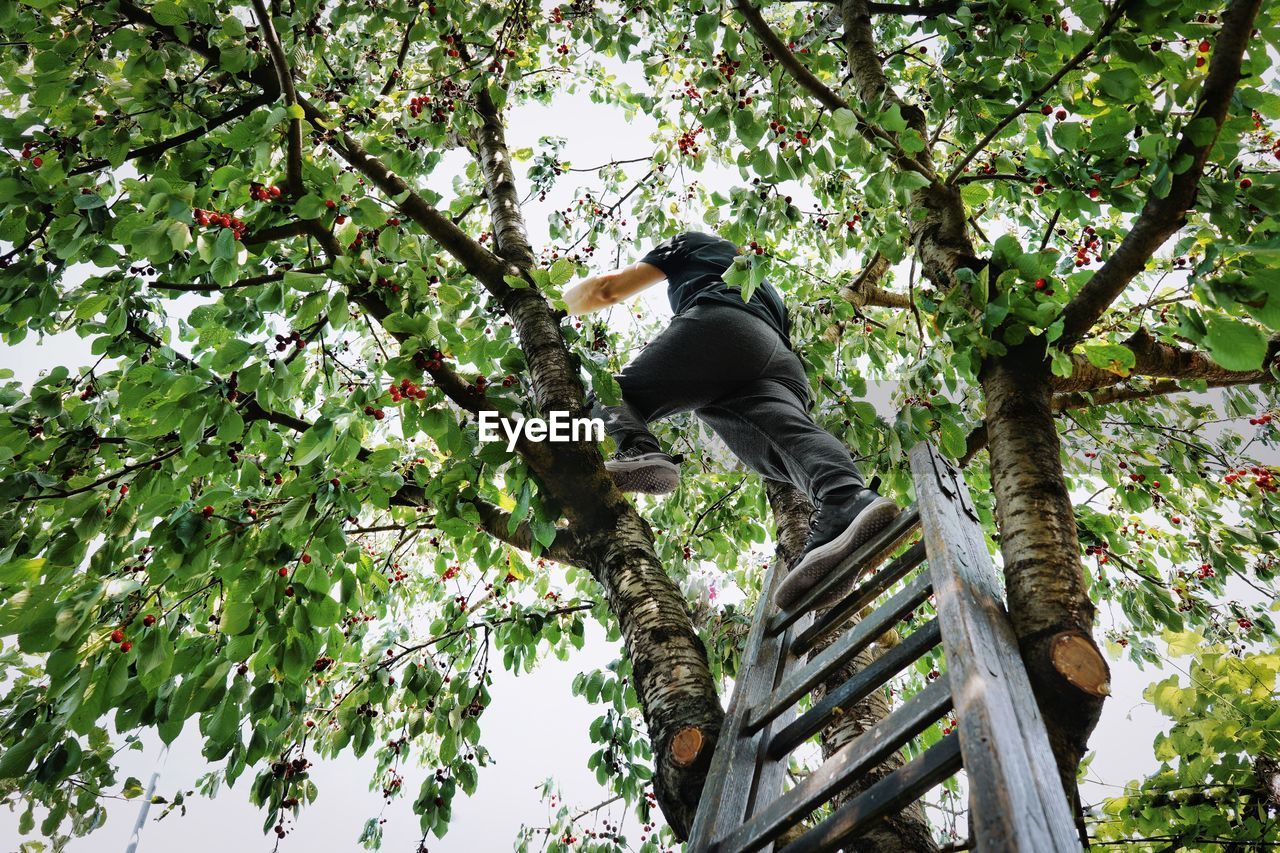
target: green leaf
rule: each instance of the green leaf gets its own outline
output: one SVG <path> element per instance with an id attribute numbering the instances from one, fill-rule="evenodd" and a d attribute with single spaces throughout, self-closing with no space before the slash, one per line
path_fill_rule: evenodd
<path id="1" fill-rule="evenodd" d="M 327 417 L 321 417 L 305 432 L 299 441 L 295 450 L 294 464 L 304 465 L 328 451 L 333 446 L 334 432 L 334 422 Z"/>
<path id="2" fill-rule="evenodd" d="M 1239 320 L 1221 315 L 1211 315 L 1207 321 L 1207 333 L 1204 341 L 1213 360 L 1222 367 L 1234 371 L 1252 371 L 1260 368 L 1267 352 L 1267 341 L 1261 330 L 1255 326 Z"/>

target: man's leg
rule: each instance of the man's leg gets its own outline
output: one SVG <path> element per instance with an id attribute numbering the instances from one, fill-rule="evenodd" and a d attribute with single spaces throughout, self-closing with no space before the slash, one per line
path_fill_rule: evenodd
<path id="1" fill-rule="evenodd" d="M 678 469 L 673 458 L 662 452 L 659 444 L 646 424 L 682 412 L 693 411 L 759 375 L 771 356 L 767 343 L 741 332 L 739 310 L 712 306 L 698 306 L 673 320 L 671 324 L 615 377 L 622 392 L 622 405 L 604 406 L 591 395 L 592 416 L 601 418 L 619 451 L 606 465 L 622 489 L 660 494 L 673 490 L 678 481 Z"/>
<path id="2" fill-rule="evenodd" d="M 808 391 L 802 367 L 795 355 L 781 346 L 769 363 L 765 376 L 697 412 L 726 442 L 743 462 L 765 476 L 786 480 L 805 492 L 818 510 L 807 545 L 774 598 L 784 608 L 793 604 L 826 575 L 827 571 L 889 524 L 897 514 L 897 506 L 866 487 L 844 443 L 817 425 L 808 412 Z M 832 590 L 832 598 L 844 594 L 845 589 Z"/>

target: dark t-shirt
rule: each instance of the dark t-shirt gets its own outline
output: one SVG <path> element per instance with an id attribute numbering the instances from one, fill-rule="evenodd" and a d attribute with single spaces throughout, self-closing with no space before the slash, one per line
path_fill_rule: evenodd
<path id="1" fill-rule="evenodd" d="M 726 284 L 721 276 L 732 264 L 737 252 L 735 244 L 717 236 L 689 230 L 659 244 L 639 260 L 660 269 L 667 276 L 669 301 L 674 314 L 679 315 L 696 304 L 709 302 L 730 305 L 754 314 L 767 322 L 789 346 L 790 321 L 780 295 L 768 281 L 763 281 L 753 292 L 749 301 L 744 301 L 740 290 Z"/>

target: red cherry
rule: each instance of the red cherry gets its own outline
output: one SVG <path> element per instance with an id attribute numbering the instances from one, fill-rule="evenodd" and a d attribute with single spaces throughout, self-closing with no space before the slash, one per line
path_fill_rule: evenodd
<path id="1" fill-rule="evenodd" d="M 295 593 L 294 586 L 290 585 L 285 588 L 284 593 L 287 597 L 293 597 Z"/>
<path id="2" fill-rule="evenodd" d="M 132 643 L 128 641 L 123 641 L 125 642 L 120 643 L 119 648 L 122 653 L 127 653 L 131 651 L 132 647 Z"/>
<path id="3" fill-rule="evenodd" d="M 1246 177 L 1240 180 L 1239 185 L 1242 189 L 1247 189 L 1252 186 L 1252 180 Z"/>
<path id="4" fill-rule="evenodd" d="M 151 614 L 147 614 L 143 619 L 143 623 L 145 627 L 150 627 L 154 625 L 156 621 L 156 617 Z"/>
<path id="5" fill-rule="evenodd" d="M 33 167 L 39 168 L 43 165 L 43 161 L 41 157 L 37 156 L 31 160 Z"/>
<path id="6" fill-rule="evenodd" d="M 202 513 L 205 518 L 211 517 L 214 513 L 214 507 L 207 505 L 203 508 Z"/>
<path id="7" fill-rule="evenodd" d="M 1034 283 L 1035 288 L 1039 290 L 1044 290 L 1047 286 L 1047 280 L 1044 278 L 1037 278 Z"/>
<path id="8" fill-rule="evenodd" d="M 328 209 L 332 209 L 336 207 L 335 201 L 331 200 L 326 200 L 325 205 Z"/>
<path id="9" fill-rule="evenodd" d="M 1059 120 L 1063 120 L 1067 117 L 1067 113 L 1065 109 L 1059 108 L 1055 114 L 1055 118 Z"/>
<path id="10" fill-rule="evenodd" d="M 115 629 L 110 635 L 112 643 L 122 643 L 125 639 L 125 635 L 122 629 Z"/>
<path id="11" fill-rule="evenodd" d="M 279 577 L 288 577 L 289 573 L 289 567 L 281 567 L 278 571 Z"/>
<path id="12" fill-rule="evenodd" d="M 330 480 L 331 485 L 336 488 L 336 487 L 340 487 L 341 483 L 339 479 L 335 477 Z"/>
<path id="13" fill-rule="evenodd" d="M 1048 104 L 1044 104 L 1041 109 L 1042 114 L 1048 116 L 1053 112 L 1053 107 Z"/>
<path id="14" fill-rule="evenodd" d="M 1201 53 L 1208 53 L 1211 49 L 1210 43 L 1206 40 L 1202 40 L 1198 46 L 1198 51 Z"/>

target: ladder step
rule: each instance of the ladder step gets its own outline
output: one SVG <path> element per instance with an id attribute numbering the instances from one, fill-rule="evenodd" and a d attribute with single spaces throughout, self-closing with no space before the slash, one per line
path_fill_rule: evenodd
<path id="1" fill-rule="evenodd" d="M 867 569 L 877 564 L 896 548 L 919 523 L 919 510 L 913 506 L 904 511 L 883 531 L 829 571 L 826 577 L 803 597 L 791 610 L 775 614 L 769 624 L 768 634 L 773 635 L 779 634 L 826 597 L 829 591 L 842 585 L 852 573 L 854 580 Z"/>
<path id="2" fill-rule="evenodd" d="M 928 685 L 892 713 L 840 749 L 812 773 L 750 820 L 712 848 L 716 852 L 746 853 L 760 849 L 836 794 L 861 774 L 876 767 L 903 745 L 953 708 L 948 679 L 945 673 L 940 679 Z"/>
<path id="3" fill-rule="evenodd" d="M 807 712 L 779 731 L 768 743 L 767 755 L 777 761 L 825 727 L 839 709 L 848 709 L 865 698 L 942 641 L 938 619 L 934 619 L 910 635 L 907 639 L 883 654 L 838 687 L 828 693 Z"/>
<path id="4" fill-rule="evenodd" d="M 840 602 L 816 618 L 810 627 L 799 633 L 791 645 L 792 654 L 799 655 L 806 652 L 831 630 L 842 625 L 910 572 L 924 560 L 926 551 L 923 541 L 919 541 L 884 568 L 877 572 Z"/>
<path id="5" fill-rule="evenodd" d="M 844 841 L 876 820 L 897 812 L 961 768 L 962 762 L 959 740 L 955 734 L 945 736 L 936 744 L 907 764 L 899 768 L 836 810 L 830 817 L 783 849 L 780 853 L 821 853 L 838 849 Z"/>
<path id="6" fill-rule="evenodd" d="M 766 705 L 748 709 L 742 732 L 746 735 L 753 734 L 816 687 L 826 676 L 855 656 L 927 599 L 932 589 L 931 574 L 926 572 L 916 577 L 910 584 L 878 608 L 870 615 L 813 658 L 803 669 L 788 678 L 772 694 Z"/>

